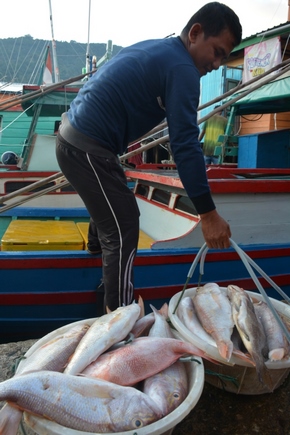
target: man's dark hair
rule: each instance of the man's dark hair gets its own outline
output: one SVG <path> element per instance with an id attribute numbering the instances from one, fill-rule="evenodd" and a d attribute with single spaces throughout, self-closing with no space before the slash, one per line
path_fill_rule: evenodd
<path id="1" fill-rule="evenodd" d="M 223 30 L 228 29 L 234 37 L 234 45 L 237 46 L 241 42 L 242 34 L 242 28 L 238 17 L 232 9 L 225 5 L 221 3 L 217 2 L 210 2 L 201 8 L 193 15 L 184 28 L 181 33 L 182 36 L 186 36 L 193 24 L 198 23 L 201 25 L 205 36 L 205 38 L 218 36 Z"/>

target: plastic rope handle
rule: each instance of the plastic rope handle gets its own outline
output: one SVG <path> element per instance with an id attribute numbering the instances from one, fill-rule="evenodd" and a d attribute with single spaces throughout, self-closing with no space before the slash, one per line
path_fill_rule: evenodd
<path id="1" fill-rule="evenodd" d="M 263 296 L 265 301 L 271 310 L 275 318 L 280 326 L 284 332 L 288 341 L 289 343 L 290 341 L 290 334 L 288 330 L 277 312 L 270 299 L 267 295 L 265 291 L 254 272 L 250 264 L 247 259 L 246 255 L 240 247 L 231 239 L 231 244 L 236 251 L 239 255 L 241 259 L 258 289 Z M 271 280 L 270 279 L 265 273 L 263 273 L 264 277 L 267 277 L 267 280 Z M 251 263 L 258 267 L 254 262 L 255 261 L 251 260 Z M 283 291 L 280 288 L 281 292 Z M 261 270 L 260 267 L 259 270 Z"/>
<path id="2" fill-rule="evenodd" d="M 271 310 L 276 320 L 284 332 L 287 339 L 290 344 L 290 334 L 288 330 L 283 322 L 265 291 L 254 272 L 252 267 L 254 267 L 273 288 L 290 304 L 290 300 L 288 296 L 284 293 L 280 287 L 276 285 L 269 276 L 247 255 L 232 239 L 230 239 L 231 245 L 235 250 L 243 263 L 264 299 L 267 304 Z M 180 296 L 178 300 L 175 308 L 172 314 L 176 314 L 175 313 L 181 300 L 183 296 L 188 283 L 194 272 L 197 265 L 200 259 L 200 275 L 204 275 L 204 266 L 206 255 L 209 249 L 205 243 L 200 249 L 195 258 L 188 272 L 187 279 Z"/>
<path id="3" fill-rule="evenodd" d="M 283 322 L 265 291 L 254 272 L 252 267 L 254 267 L 273 288 L 290 304 L 290 298 L 284 293 L 280 287 L 275 284 L 272 280 L 252 259 L 230 238 L 231 245 L 235 250 L 239 256 L 257 287 L 274 316 L 276 320 L 284 332 L 289 343 L 290 341 L 290 334 L 288 330 Z M 200 274 L 204 274 L 204 267 L 205 255 L 207 251 L 203 249 L 201 255 L 200 270 Z"/>
<path id="4" fill-rule="evenodd" d="M 187 275 L 187 279 L 184 285 L 183 289 L 179 298 L 174 309 L 173 314 L 175 314 L 179 304 L 184 294 L 186 288 L 190 279 L 192 276 L 200 258 L 201 256 L 203 259 L 203 263 L 204 261 L 204 259 L 208 250 L 207 244 L 205 242 L 204 244 L 200 249 L 196 256 L 191 266 Z"/>

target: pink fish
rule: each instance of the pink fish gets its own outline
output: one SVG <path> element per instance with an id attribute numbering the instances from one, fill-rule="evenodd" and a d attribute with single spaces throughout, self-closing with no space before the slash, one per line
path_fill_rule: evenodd
<path id="1" fill-rule="evenodd" d="M 84 375 L 99 378 L 121 385 L 134 385 L 140 381 L 159 372 L 172 364 L 183 355 L 195 355 L 203 357 L 213 362 L 205 353 L 190 343 L 171 338 L 149 337 L 141 337 L 134 340 L 129 344 L 112 351 L 102 354 L 81 373 Z"/>
<path id="2" fill-rule="evenodd" d="M 206 332 L 215 340 L 220 355 L 227 361 L 229 361 L 231 357 L 233 349 L 233 345 L 231 338 L 234 326 L 234 322 L 232 314 L 231 304 L 227 296 L 216 283 L 209 283 L 201 287 L 198 288 L 193 298 L 193 301 L 196 312 L 201 323 Z"/>

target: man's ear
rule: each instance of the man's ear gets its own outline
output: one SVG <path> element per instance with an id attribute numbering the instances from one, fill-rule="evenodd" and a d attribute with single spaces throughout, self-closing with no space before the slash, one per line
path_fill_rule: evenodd
<path id="1" fill-rule="evenodd" d="M 193 24 L 189 31 L 188 36 L 190 42 L 193 43 L 196 41 L 197 37 L 203 33 L 202 27 L 201 24 L 197 23 Z"/>

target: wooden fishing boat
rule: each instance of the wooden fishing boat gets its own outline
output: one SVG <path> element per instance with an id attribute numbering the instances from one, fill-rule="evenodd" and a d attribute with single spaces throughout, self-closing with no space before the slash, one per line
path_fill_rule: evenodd
<path id="1" fill-rule="evenodd" d="M 18 195 L 19 203 L 19 194 L 25 204 L 29 195 L 33 194 L 34 198 L 30 200 L 30 207 L 69 207 L 84 206 L 82 201 L 72 187 L 67 183 L 62 183 L 64 178 L 52 177 L 60 171 L 55 154 L 55 139 L 61 119 L 61 114 L 66 111 L 82 85 L 81 76 L 46 87 L 31 85 L 24 85 L 21 96 L 17 100 L 26 112 L 26 117 L 31 120 L 28 132 L 24 129 L 23 145 L 17 162 L 13 164 L 0 164 L 0 203 L 5 203 L 6 198 L 11 196 L 15 192 L 22 190 Z M 45 119 L 51 130 L 42 132 L 38 128 L 39 124 L 43 124 Z M 35 194 L 44 188 L 50 189 L 49 194 L 45 197 Z M 36 185 L 33 190 L 29 190 L 30 185 L 44 179 L 48 181 L 44 184 Z M 3 109 L 14 104 L 14 99 L 2 104 Z"/>
<path id="2" fill-rule="evenodd" d="M 62 201 L 49 203 L 50 195 L 56 198 L 59 193 L 45 195 L 41 206 L 36 203 L 23 203 L 13 208 L 6 203 L 13 194 L 7 195 L 0 210 L 1 251 L 0 256 L 0 342 L 39 337 L 65 324 L 85 318 L 94 317 L 102 313 L 102 255 L 91 256 L 86 250 L 86 241 L 89 216 L 82 204 L 68 206 Z M 274 162 L 267 144 L 282 135 L 283 148 L 289 137 L 289 129 L 281 132 L 266 132 L 264 137 L 239 138 L 237 161 L 246 161 L 244 168 L 234 163 L 208 167 L 208 177 L 213 196 L 220 213 L 231 225 L 233 239 L 286 294 L 290 295 L 290 222 L 290 168 L 287 147 L 284 156 Z M 134 187 L 134 191 L 141 213 L 140 225 L 141 229 L 140 241 L 134 267 L 135 293 L 136 298 L 141 295 L 147 309 L 151 303 L 158 308 L 177 292 L 181 291 L 187 281 L 191 264 L 204 242 L 199 223 L 199 218 L 184 190 L 174 166 L 170 164 L 152 164 L 126 169 L 126 175 Z M 231 249 L 220 251 L 210 251 L 207 255 L 203 276 L 197 270 L 187 283 L 193 286 L 209 281 L 217 282 L 221 285 L 236 284 L 248 290 L 255 290 L 255 286 L 246 269 L 235 251 Z M 32 164 L 40 148 L 32 133 L 23 161 Z M 258 150 L 255 156 L 262 156 L 262 168 L 256 157 L 246 158 L 249 146 Z M 50 173 L 41 172 L 37 175 L 56 177 L 57 181 L 45 178 L 56 184 L 60 175 L 56 169 Z M 264 279 L 259 278 L 271 297 L 278 297 L 276 293 Z M 47 147 L 46 154 L 55 148 Z M 54 191 L 56 186 L 50 186 Z"/>
<path id="3" fill-rule="evenodd" d="M 102 262 L 101 255 L 93 256 L 86 252 L 86 242 L 88 222 L 88 214 L 84 208 L 58 208 L 16 207 L 0 214 L 2 249 L 0 256 L 0 332 L 0 342 L 23 338 L 39 337 L 60 326 L 86 317 L 94 317 L 101 313 L 103 290 L 101 283 L 102 274 L 101 270 Z M 172 167 L 163 169 L 158 168 L 126 170 L 127 175 L 136 181 L 134 189 L 141 213 L 141 235 L 134 270 L 136 299 L 141 294 L 147 309 L 151 303 L 158 308 L 184 287 L 191 264 L 203 243 L 198 216 L 186 195 L 176 172 Z M 267 169 L 267 178 L 264 170 L 241 170 L 234 168 L 213 167 L 208 170 L 210 183 L 217 206 L 232 225 L 232 237 L 245 251 L 286 293 L 290 296 L 290 233 L 289 229 L 290 195 L 290 169 Z M 223 251 L 209 251 L 206 258 L 204 275 L 199 277 L 199 270 L 190 278 L 190 285 L 196 286 L 200 282 L 217 282 L 224 286 L 235 283 L 249 290 L 255 290 L 255 285 L 235 251 L 230 249 Z M 40 221 L 48 229 L 53 221 L 57 226 L 57 243 L 37 232 Z M 262 278 L 261 281 L 270 296 L 277 297 L 277 293 Z M 66 221 L 74 226 L 74 233 L 67 232 Z M 7 231 L 12 222 L 15 228 Z"/>
<path id="4" fill-rule="evenodd" d="M 33 199 L 29 198 L 31 206 L 40 207 L 84 207 L 83 203 L 78 195 L 70 185 L 61 177 L 53 177 L 60 171 L 55 152 L 55 139 L 61 120 L 61 114 L 68 110 L 71 103 L 86 80 L 96 69 L 109 60 L 112 54 L 112 41 L 107 42 L 107 51 L 97 63 L 94 57 L 88 56 L 87 61 L 86 72 L 76 77 L 47 85 L 23 85 L 21 94 L 1 102 L 0 107 L 0 113 L 6 114 L 2 127 L 6 129 L 9 125 L 14 132 L 10 134 L 5 130 L 6 137 L 13 136 L 17 142 L 17 146 L 8 141 L 7 148 L 1 143 L 1 156 L 4 151 L 12 151 L 17 161 L 0 163 L 0 205 L 16 191 L 18 191 L 25 204 L 29 195 L 33 194 Z M 36 193 L 45 188 L 49 194 L 45 199 Z M 33 191 L 29 189 L 29 185 L 38 182 Z M 20 123 L 18 119 L 20 107 L 23 112 Z M 43 179 L 48 180 L 45 186 L 41 183 Z M 13 113 L 14 110 L 15 114 L 8 117 L 6 113 Z M 22 204 L 18 197 L 18 206 Z"/>

